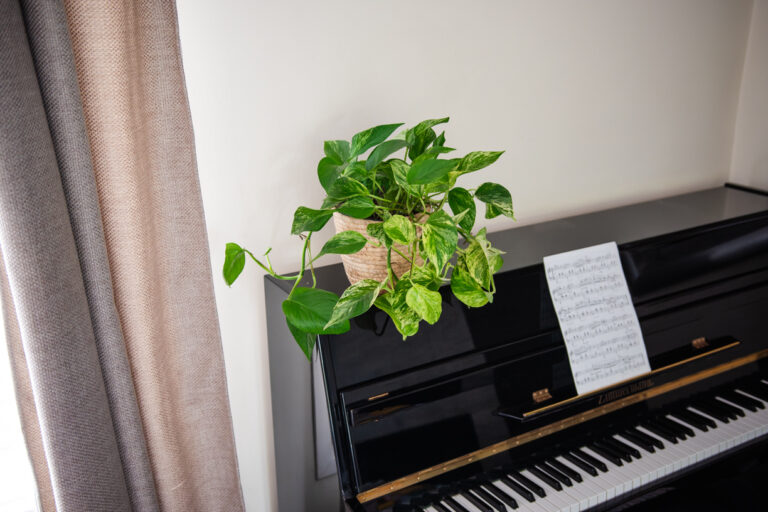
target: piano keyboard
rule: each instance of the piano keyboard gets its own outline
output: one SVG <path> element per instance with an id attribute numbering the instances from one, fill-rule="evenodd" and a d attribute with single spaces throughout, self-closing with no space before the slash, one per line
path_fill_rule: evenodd
<path id="1" fill-rule="evenodd" d="M 682 405 L 668 409 L 664 413 L 614 431 L 597 440 L 592 440 L 521 467 L 505 467 L 489 474 L 435 490 L 412 502 L 408 508 L 424 512 L 580 512 L 647 485 L 768 433 L 768 380 L 755 380 L 694 398 Z"/>

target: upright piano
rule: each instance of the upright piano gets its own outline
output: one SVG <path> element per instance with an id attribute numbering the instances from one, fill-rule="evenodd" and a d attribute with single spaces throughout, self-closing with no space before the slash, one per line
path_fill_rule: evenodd
<path id="1" fill-rule="evenodd" d="M 348 334 L 320 337 L 319 348 L 342 497 L 346 510 L 447 512 L 629 510 L 765 510 L 768 472 L 768 193 L 731 185 L 490 234 L 491 242 L 505 250 L 505 264 L 496 278 L 497 293 L 493 303 L 479 309 L 468 309 L 443 288 L 443 317 L 433 326 L 423 325 L 418 335 L 403 341 L 384 313 L 373 310 L 355 320 Z M 623 268 L 639 319 L 652 371 L 589 394 L 577 395 L 543 269 L 541 257 L 609 241 L 617 241 Z"/>

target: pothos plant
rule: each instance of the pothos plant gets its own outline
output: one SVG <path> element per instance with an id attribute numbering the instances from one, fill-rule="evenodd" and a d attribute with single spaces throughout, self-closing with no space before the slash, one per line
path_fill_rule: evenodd
<path id="1" fill-rule="evenodd" d="M 349 320 L 376 306 L 389 316 L 404 339 L 417 333 L 421 320 L 433 325 L 441 316 L 442 298 L 437 289 L 448 282 L 455 297 L 469 307 L 480 307 L 493 299 L 495 288 L 493 275 L 502 265 L 502 253 L 487 240 L 485 228 L 473 232 L 476 216 L 476 199 L 485 204 L 485 217 L 489 219 L 502 215 L 513 218 L 512 196 L 503 185 L 487 182 L 472 190 L 456 186 L 457 178 L 487 167 L 498 159 L 504 151 L 473 151 L 460 158 L 443 158 L 455 149 L 446 146 L 444 131 L 438 135 L 433 127 L 448 122 L 449 117 L 424 121 L 391 137 L 403 123 L 376 126 L 355 134 L 350 141 L 338 140 L 324 141 L 324 156 L 317 166 L 317 176 L 326 196 L 319 210 L 301 206 L 294 213 L 291 233 L 303 239 L 300 271 L 295 275 L 282 275 L 274 271 L 267 249 L 262 261 L 237 243 L 227 243 L 223 271 L 225 282 L 230 286 L 243 270 L 247 256 L 275 279 L 294 281 L 293 286 L 282 307 L 289 329 L 305 355 L 310 359 L 318 334 L 340 334 L 350 330 Z M 318 259 L 329 254 L 352 254 L 361 250 L 367 243 L 387 249 L 387 278 L 381 281 L 364 279 L 348 287 L 341 295 L 317 288 L 314 267 Z M 312 234 L 323 229 L 335 212 L 355 218 L 379 221 L 368 224 L 367 237 L 355 231 L 335 233 L 314 256 L 311 247 Z M 394 251 L 410 262 L 408 270 L 398 277 L 392 269 L 391 256 Z M 299 286 L 308 266 L 313 286 Z"/>

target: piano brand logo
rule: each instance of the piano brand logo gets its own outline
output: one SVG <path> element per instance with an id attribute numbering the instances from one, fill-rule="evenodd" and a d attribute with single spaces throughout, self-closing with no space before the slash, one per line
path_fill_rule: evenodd
<path id="1" fill-rule="evenodd" d="M 647 378 L 604 393 L 600 394 L 598 398 L 598 406 L 630 395 L 647 389 L 654 385 L 651 378 Z"/>

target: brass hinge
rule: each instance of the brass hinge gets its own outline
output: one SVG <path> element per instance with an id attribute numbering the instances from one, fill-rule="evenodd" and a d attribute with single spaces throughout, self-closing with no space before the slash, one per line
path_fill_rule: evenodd
<path id="1" fill-rule="evenodd" d="M 701 349 L 706 347 L 710 345 L 709 344 L 706 339 L 705 337 L 700 337 L 693 340 L 692 339 L 691 345 L 692 345 L 694 349 Z"/>
<path id="2" fill-rule="evenodd" d="M 543 388 L 532 393 L 532 398 L 535 403 L 541 403 L 552 398 L 548 388 Z"/>

